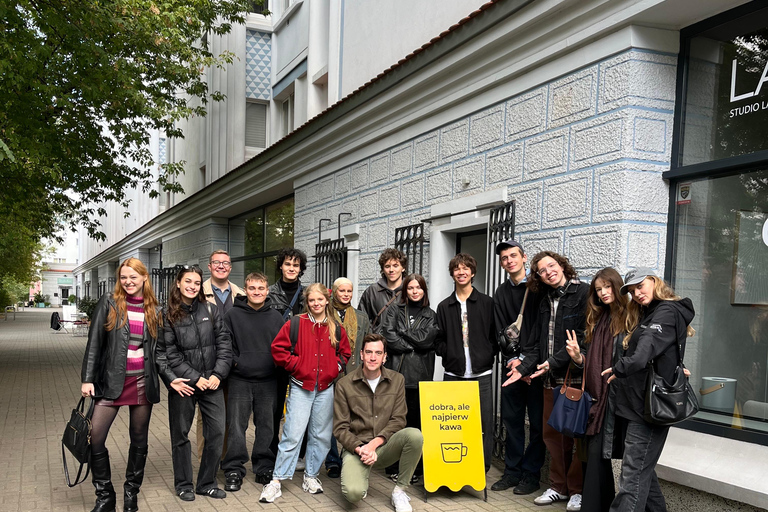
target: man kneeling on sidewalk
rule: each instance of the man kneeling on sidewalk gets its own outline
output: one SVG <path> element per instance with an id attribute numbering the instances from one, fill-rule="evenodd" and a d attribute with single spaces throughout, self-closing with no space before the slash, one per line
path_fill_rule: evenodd
<path id="1" fill-rule="evenodd" d="M 334 401 L 334 435 L 343 447 L 342 457 L 341 488 L 343 496 L 351 503 L 360 502 L 367 494 L 371 468 L 384 468 L 399 460 L 399 472 L 397 482 L 392 494 L 392 502 L 397 512 L 411 512 L 410 499 L 405 492 L 421 456 L 423 441 L 422 433 L 416 428 L 406 428 L 406 409 L 404 379 L 401 374 L 383 367 L 386 356 L 387 342 L 380 334 L 368 334 L 363 341 L 361 351 L 362 364 L 354 371 L 341 379 L 336 386 Z"/>

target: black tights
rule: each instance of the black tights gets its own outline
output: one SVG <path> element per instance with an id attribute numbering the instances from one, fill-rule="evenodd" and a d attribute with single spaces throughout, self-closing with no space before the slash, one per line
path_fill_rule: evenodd
<path id="1" fill-rule="evenodd" d="M 92 430 L 91 435 L 92 453 L 103 453 L 106 449 L 105 442 L 111 426 L 120 408 L 119 406 L 101 406 L 97 404 L 94 408 L 92 419 Z M 131 445 L 140 448 L 146 448 L 148 444 L 148 431 L 152 408 L 152 404 L 134 405 L 129 406 L 130 414 L 130 423 L 129 432 Z"/>

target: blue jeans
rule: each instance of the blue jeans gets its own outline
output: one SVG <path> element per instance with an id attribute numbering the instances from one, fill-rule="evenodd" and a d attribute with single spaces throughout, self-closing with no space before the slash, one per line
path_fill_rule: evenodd
<path id="1" fill-rule="evenodd" d="M 635 511 L 656 512 L 666 512 L 666 504 L 655 472 L 655 468 L 664 446 L 669 430 L 669 426 L 655 426 L 643 421 L 628 420 L 627 424 L 624 451 L 619 482 L 619 490 L 611 505 L 610 512 L 631 512 Z"/>
<path id="2" fill-rule="evenodd" d="M 330 448 L 332 433 L 334 386 L 322 391 L 315 390 L 308 391 L 291 382 L 289 395 L 286 401 L 286 419 L 278 449 L 273 476 L 277 480 L 291 479 L 295 470 L 303 437 L 306 430 L 308 437 L 305 476 L 316 478 Z"/>

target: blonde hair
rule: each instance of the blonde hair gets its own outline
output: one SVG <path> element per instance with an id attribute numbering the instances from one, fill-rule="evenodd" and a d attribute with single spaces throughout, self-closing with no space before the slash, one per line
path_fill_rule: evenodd
<path id="1" fill-rule="evenodd" d="M 329 336 L 331 344 L 334 348 L 337 348 L 339 341 L 336 337 L 336 331 L 339 325 L 335 318 L 330 291 L 321 283 L 312 283 L 303 292 L 305 306 L 304 307 L 305 313 L 311 314 L 309 307 L 309 295 L 315 292 L 320 293 L 326 298 L 327 302 L 325 308 L 325 312 L 326 320 L 329 332 Z"/>
<path id="2" fill-rule="evenodd" d="M 339 287 L 342 285 L 348 284 L 354 288 L 352 281 L 345 277 L 339 277 L 333 282 L 332 287 L 332 291 L 333 295 L 335 295 Z"/>
<path id="3" fill-rule="evenodd" d="M 630 300 L 627 309 L 627 315 L 626 326 L 627 334 L 622 343 L 624 350 L 628 348 L 629 341 L 639 323 L 641 314 L 641 305 L 634 300 Z M 646 279 L 651 279 L 654 283 L 653 300 L 670 301 L 678 301 L 682 298 L 675 294 L 674 290 L 662 279 L 656 276 L 647 276 Z M 687 337 L 694 337 L 695 331 L 689 324 L 687 327 Z M 636 286 L 642 283 L 631 286 L 630 295 Z"/>
<path id="4" fill-rule="evenodd" d="M 144 310 L 144 319 L 151 337 L 156 339 L 158 334 L 158 328 L 162 323 L 162 318 L 157 314 L 158 302 L 153 292 L 147 268 L 139 259 L 133 258 L 128 258 L 119 266 L 116 272 L 117 281 L 112 294 L 116 304 L 116 310 L 110 309 L 104 328 L 108 331 L 118 328 L 124 327 L 128 320 L 126 299 L 127 295 L 120 282 L 120 272 L 122 268 L 129 267 L 145 278 L 142 294 Z"/>

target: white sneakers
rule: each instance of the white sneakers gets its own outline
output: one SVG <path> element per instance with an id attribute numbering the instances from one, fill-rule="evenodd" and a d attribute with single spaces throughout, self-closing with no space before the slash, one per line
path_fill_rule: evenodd
<path id="1" fill-rule="evenodd" d="M 570 498 L 567 504 L 566 509 L 567 512 L 581 512 L 582 494 L 573 494 Z"/>
<path id="2" fill-rule="evenodd" d="M 273 480 L 263 487 L 263 488 L 259 501 L 263 503 L 273 503 L 278 498 L 282 496 L 281 483 L 277 480 Z M 304 476 L 302 487 L 303 490 L 311 494 L 316 494 L 323 493 L 323 488 L 319 478 Z"/>
<path id="3" fill-rule="evenodd" d="M 403 490 L 396 486 L 393 490 L 391 500 L 396 512 L 412 512 L 412 508 L 410 504 L 410 498 Z"/>
<path id="4" fill-rule="evenodd" d="M 323 488 L 319 478 L 315 477 L 308 477 L 305 473 L 302 486 L 303 490 L 311 494 L 316 494 L 323 493 Z"/>
<path id="5" fill-rule="evenodd" d="M 533 500 L 536 505 L 549 505 L 560 501 L 564 501 L 569 499 L 567 495 L 560 494 L 552 488 L 548 488 L 538 497 Z M 579 496 L 579 511 L 580 509 L 581 495 L 577 495 Z"/>
<path id="6" fill-rule="evenodd" d="M 272 503 L 278 498 L 282 496 L 280 481 L 274 480 L 264 486 L 259 501 L 263 503 Z"/>

